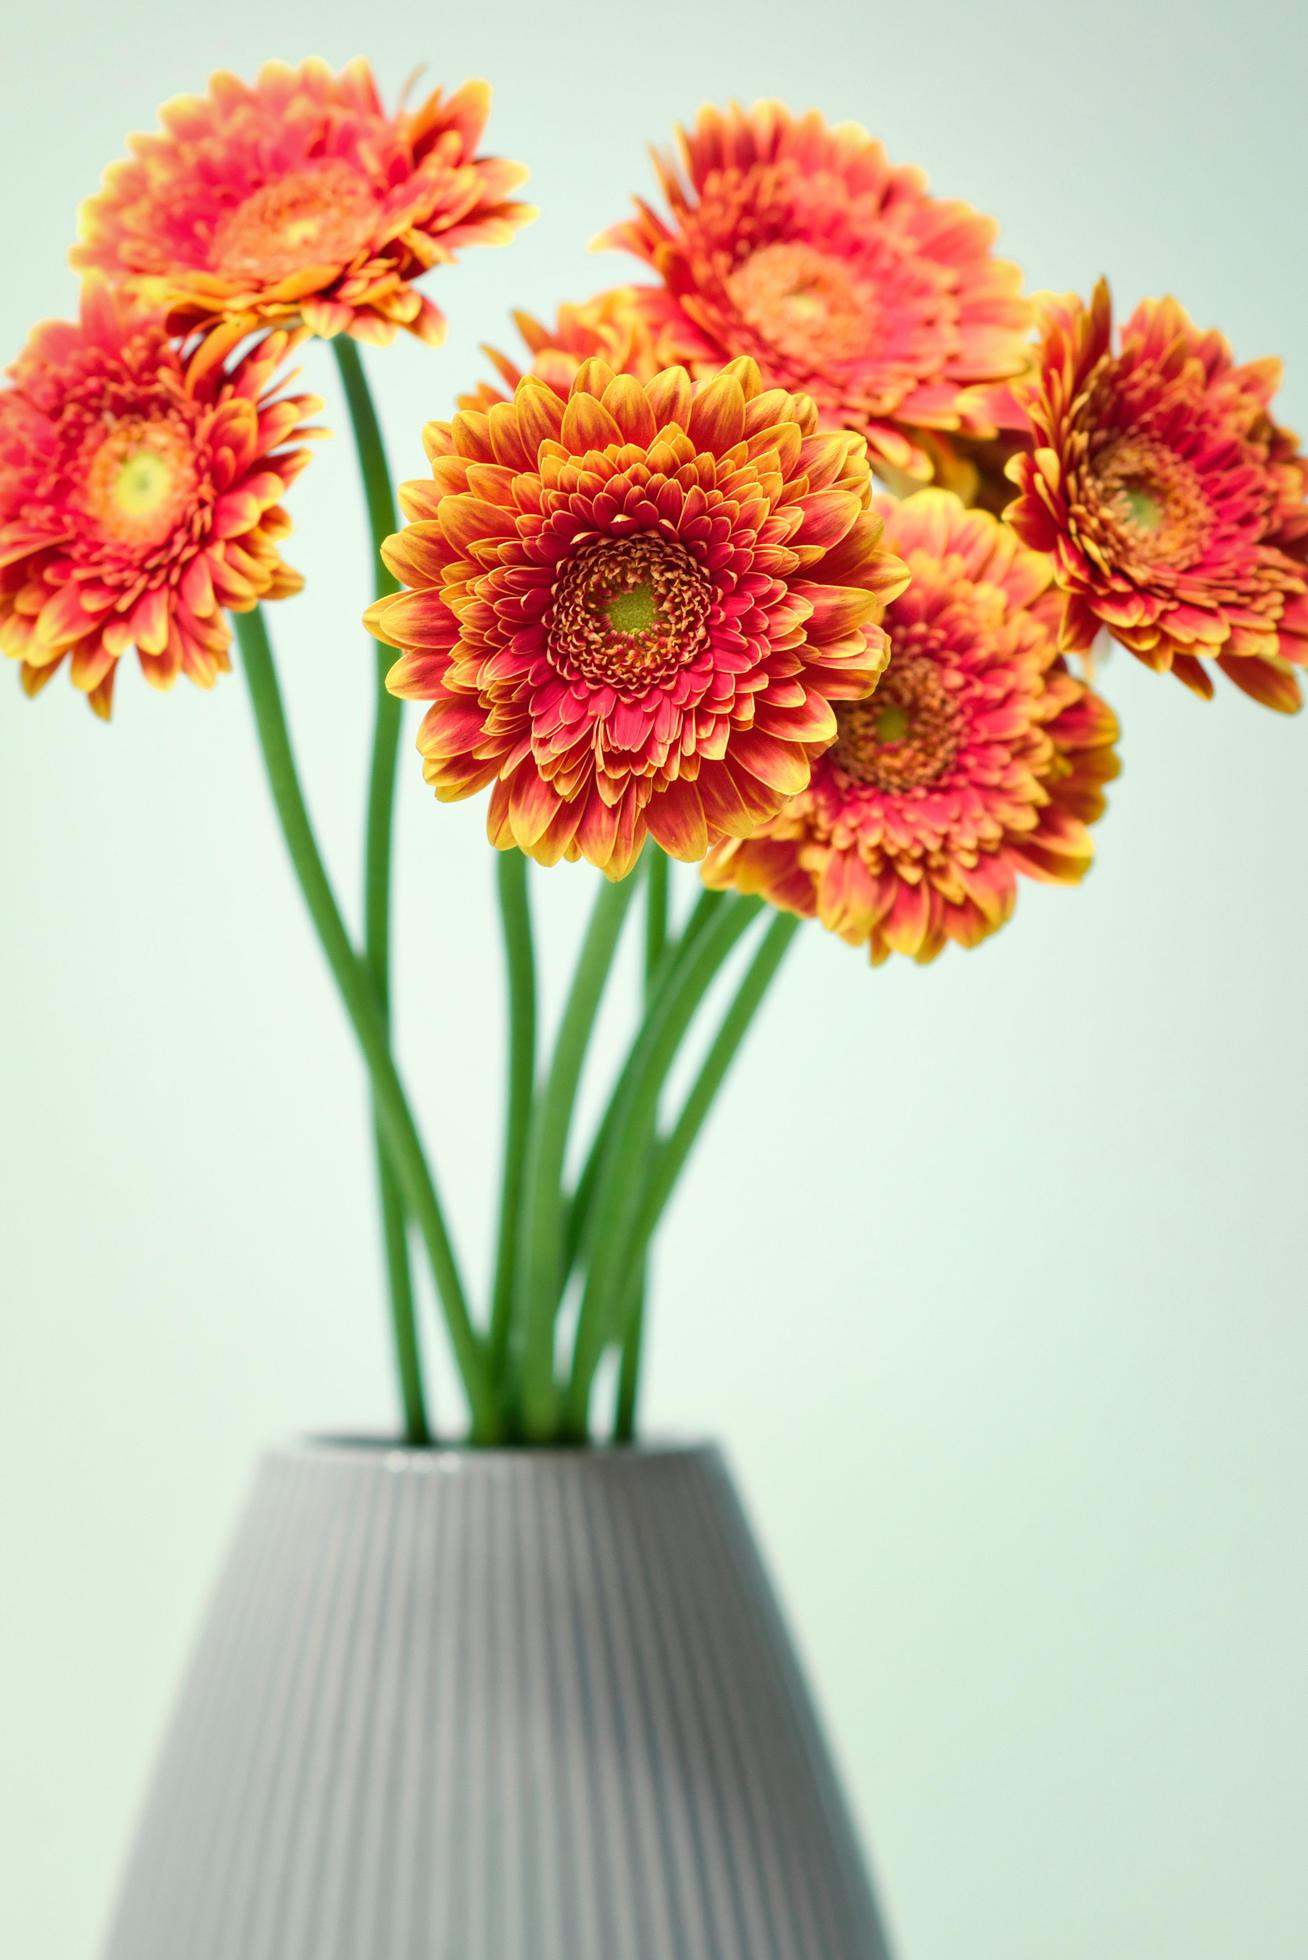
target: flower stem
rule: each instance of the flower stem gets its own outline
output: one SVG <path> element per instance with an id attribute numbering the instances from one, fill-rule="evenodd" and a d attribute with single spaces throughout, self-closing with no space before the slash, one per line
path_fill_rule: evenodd
<path id="1" fill-rule="evenodd" d="M 648 1245 L 640 1261 L 634 1301 L 622 1340 L 622 1353 L 613 1438 L 619 1444 L 634 1439 L 640 1366 L 649 1286 L 649 1258 Z M 668 949 L 669 862 L 664 851 L 650 851 L 646 906 L 644 998 L 647 1009 Z"/>
<path id="2" fill-rule="evenodd" d="M 565 1231 L 565 1269 L 570 1271 L 582 1254 L 587 1237 L 596 1182 L 610 1142 L 615 1122 L 635 1064 L 635 1051 L 639 1036 L 638 1031 L 578 1178 L 568 1212 Z M 687 956 L 694 942 L 726 899 L 726 893 L 706 889 L 701 892 L 679 939 L 665 946 L 659 978 Z M 653 991 L 653 980 L 647 974 L 646 987 L 647 1006 Z"/>
<path id="3" fill-rule="evenodd" d="M 393 1349 L 403 1413 L 405 1442 L 415 1447 L 427 1447 L 432 1439 L 423 1382 L 409 1253 L 406 1211 L 400 1185 L 388 1153 L 374 1098 L 373 1131 L 378 1197 L 389 1294 Z"/>
<path id="4" fill-rule="evenodd" d="M 655 1229 L 744 1038 L 803 921 L 797 915 L 778 913 L 765 932 L 705 1058 L 673 1128 L 657 1152 L 634 1236 L 638 1247 L 646 1246 Z"/>
<path id="5" fill-rule="evenodd" d="M 349 939 L 318 847 L 298 777 L 266 625 L 260 608 L 235 618 L 260 744 L 277 813 L 305 902 L 369 1070 L 377 1120 L 404 1199 L 426 1245 L 456 1361 L 470 1407 L 474 1441 L 490 1442 L 501 1433 L 499 1413 L 482 1346 L 474 1330 L 441 1206 L 404 1091 L 391 1055 L 388 1033 L 369 972 Z"/>
<path id="6" fill-rule="evenodd" d="M 711 923 L 696 933 L 684 959 L 676 960 L 658 988 L 618 1090 L 621 1102 L 592 1200 L 593 1231 L 592 1250 L 579 1315 L 571 1376 L 564 1405 L 567 1434 L 582 1437 L 587 1431 L 590 1389 L 620 1309 L 627 1304 L 636 1248 L 633 1241 L 642 1208 L 645 1160 L 656 1125 L 659 1096 L 681 1041 L 708 987 L 740 938 L 763 908 L 760 899 L 732 895 L 716 910 Z"/>
<path id="7" fill-rule="evenodd" d="M 536 1033 L 536 978 L 527 861 L 518 849 L 496 852 L 496 875 L 506 967 L 509 1016 L 509 1048 L 505 1131 L 497 1253 L 490 1336 L 490 1367 L 498 1385 L 506 1373 L 514 1303 L 526 1149 L 534 1088 Z"/>
<path id="8" fill-rule="evenodd" d="M 647 1298 L 646 1278 L 642 1273 L 642 1279 L 627 1325 L 623 1340 L 613 1437 L 615 1443 L 630 1443 L 635 1435 Z"/>
<path id="9" fill-rule="evenodd" d="M 549 1074 L 535 1106 L 529 1137 L 522 1209 L 522 1242 L 519 1255 L 518 1292 L 524 1332 L 521 1380 L 521 1419 L 526 1435 L 542 1439 L 552 1435 L 559 1395 L 554 1378 L 554 1326 L 564 1275 L 564 1163 L 577 1089 L 595 1016 L 637 880 L 630 877 L 618 883 L 603 882 L 597 895 L 559 1027 Z"/>
<path id="10" fill-rule="evenodd" d="M 645 986 L 647 996 L 658 970 L 666 948 L 668 936 L 669 880 L 669 861 L 665 853 L 657 847 L 650 847 L 647 852 L 649 861 L 647 875 L 644 965 Z"/>
<path id="11" fill-rule="evenodd" d="M 614 1442 L 628 1442 L 634 1437 L 645 1319 L 645 1264 L 656 1227 L 727 1074 L 775 976 L 803 921 L 797 916 L 778 913 L 766 931 L 710 1047 L 670 1135 L 658 1149 L 633 1238 L 632 1261 L 638 1260 L 641 1278 L 627 1314 L 614 1427 Z"/>
<path id="12" fill-rule="evenodd" d="M 383 1018 L 390 1023 L 390 909 L 393 815 L 398 748 L 402 722 L 402 704 L 386 687 L 385 678 L 391 657 L 389 648 L 376 648 L 375 708 L 368 794 L 365 851 L 364 956 Z M 430 1440 L 422 1383 L 404 1206 L 396 1175 L 388 1159 L 374 1109 L 374 1128 L 379 1200 L 388 1276 L 394 1342 L 408 1441 L 420 1445 Z M 396 583 L 380 558 L 380 543 L 398 527 L 382 432 L 355 342 L 344 334 L 332 342 L 349 410 L 369 520 L 376 596 L 396 589 Z"/>

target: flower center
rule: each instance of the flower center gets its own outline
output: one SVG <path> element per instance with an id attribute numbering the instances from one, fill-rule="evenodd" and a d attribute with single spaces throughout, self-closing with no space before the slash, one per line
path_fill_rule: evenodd
<path id="1" fill-rule="evenodd" d="M 1164 516 L 1163 505 L 1144 486 L 1137 483 L 1125 483 L 1122 490 L 1130 515 L 1130 521 L 1139 529 L 1146 532 L 1154 532 L 1160 528 Z"/>
<path id="2" fill-rule="evenodd" d="M 713 588 L 704 570 L 680 543 L 656 535 L 630 538 L 600 538 L 587 543 L 560 570 L 545 623 L 549 653 L 559 671 L 595 684 L 640 691 L 667 683 L 695 657 L 705 641 Z"/>
<path id="3" fill-rule="evenodd" d="M 149 546 L 167 536 L 188 504 L 196 483 L 193 449 L 184 431 L 165 419 L 127 418 L 109 424 L 99 441 L 84 478 L 81 503 L 103 537 L 127 544 Z"/>
<path id="4" fill-rule="evenodd" d="M 894 656 L 872 699 L 837 708 L 838 734 L 832 751 L 834 763 L 850 781 L 897 793 L 935 782 L 948 770 L 958 751 L 962 734 L 960 709 L 942 678 L 937 663 L 928 655 Z"/>
<path id="5" fill-rule="evenodd" d="M 618 633 L 632 635 L 645 633 L 655 625 L 657 616 L 652 584 L 644 582 L 618 593 L 604 604 L 610 626 Z"/>
<path id="6" fill-rule="evenodd" d="M 805 244 L 780 241 L 761 246 L 738 264 L 726 278 L 727 289 L 740 314 L 776 351 L 811 363 L 816 357 L 825 362 L 855 359 L 866 353 L 873 337 L 876 313 L 869 293 L 849 276 L 848 262 Z"/>
<path id="7" fill-rule="evenodd" d="M 310 164 L 259 187 L 218 221 L 209 254 L 211 269 L 234 276 L 274 282 L 306 266 L 348 264 L 370 241 L 376 226 L 376 204 L 366 181 L 352 165 L 338 158 Z"/>
<path id="8" fill-rule="evenodd" d="M 1201 554 L 1211 521 L 1210 509 L 1191 464 L 1164 443 L 1147 434 L 1133 433 L 1112 438 L 1090 463 L 1099 505 L 1111 529 L 1126 548 L 1139 550 L 1153 564 L 1186 565 Z"/>

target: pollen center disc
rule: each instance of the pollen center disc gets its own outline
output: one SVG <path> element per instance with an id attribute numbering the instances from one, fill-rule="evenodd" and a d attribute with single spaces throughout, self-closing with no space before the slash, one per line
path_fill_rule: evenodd
<path id="1" fill-rule="evenodd" d="M 212 270 L 232 276 L 270 283 L 313 264 L 346 265 L 366 248 L 376 228 L 377 206 L 367 183 L 352 165 L 340 158 L 314 163 L 257 188 L 221 218 L 216 227 L 209 256 Z"/>
<path id="2" fill-rule="evenodd" d="M 668 682 L 697 655 L 705 642 L 713 588 L 707 574 L 687 549 L 674 540 L 656 535 L 630 538 L 600 538 L 586 544 L 560 571 L 545 624 L 549 654 L 560 672 L 591 683 L 639 692 Z"/>
<path id="3" fill-rule="evenodd" d="M 925 655 L 894 657 L 873 698 L 840 706 L 837 712 L 838 732 L 832 760 L 849 780 L 895 793 L 937 782 L 954 760 L 960 743 L 960 712 L 933 659 Z"/>

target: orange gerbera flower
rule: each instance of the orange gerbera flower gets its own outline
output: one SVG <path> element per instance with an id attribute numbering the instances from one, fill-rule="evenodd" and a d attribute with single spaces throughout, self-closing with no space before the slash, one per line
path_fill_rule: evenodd
<path id="1" fill-rule="evenodd" d="M 795 120 L 780 104 L 764 102 L 751 109 L 703 110 L 693 132 L 677 131 L 686 180 L 670 158 L 655 159 L 671 217 L 667 222 L 638 200 L 638 217 L 607 232 L 598 243 L 632 251 L 654 268 L 664 285 L 648 297 L 660 324 L 659 353 L 702 373 L 743 352 L 756 358 L 769 382 L 812 394 L 826 420 L 866 435 L 874 462 L 920 477 L 932 473 L 920 430 L 960 430 L 985 438 L 996 430 L 985 386 L 1022 371 L 1030 315 L 1016 267 L 992 256 L 995 224 L 964 204 L 933 199 L 920 171 L 890 165 L 881 146 L 856 125 L 829 126 L 816 112 Z"/>
<path id="2" fill-rule="evenodd" d="M 882 612 L 907 575 L 882 542 L 862 439 L 845 433 L 821 435 L 813 402 L 763 387 L 756 365 L 743 359 L 698 388 L 676 367 L 643 384 L 595 359 L 579 368 L 565 402 L 547 382 L 527 376 L 510 401 L 427 428 L 433 480 L 401 488 L 408 524 L 383 553 L 408 590 L 378 601 L 366 618 L 379 637 L 405 650 L 389 676 L 393 692 L 432 703 L 418 734 L 427 779 L 445 800 L 493 787 L 487 829 L 497 847 L 517 846 L 543 862 L 584 857 L 618 879 L 633 866 L 648 832 L 674 857 L 701 858 L 714 837 L 747 833 L 808 782 L 811 763 L 837 732 L 832 702 L 859 699 L 873 688 L 887 658 Z"/>
<path id="3" fill-rule="evenodd" d="M 839 706 L 837 742 L 814 767 L 812 781 L 757 837 L 717 845 L 703 869 L 710 885 L 763 893 L 780 907 L 811 916 L 852 943 L 868 943 L 874 963 L 897 951 L 928 962 L 952 939 L 970 947 L 998 928 L 1012 914 L 1019 874 L 1066 883 L 1079 881 L 1091 861 L 1090 823 L 1104 809 L 1103 785 L 1117 773 L 1115 717 L 1057 656 L 1058 603 L 1048 559 L 1024 549 L 999 521 L 942 490 L 926 490 L 900 504 L 884 503 L 887 542 L 907 560 L 911 583 L 886 614 L 892 660 L 873 700 Z"/>
<path id="4" fill-rule="evenodd" d="M 222 609 L 243 610 L 297 590 L 302 580 L 281 559 L 277 543 L 291 527 L 279 500 L 307 460 L 301 418 L 321 406 L 315 398 L 267 392 L 292 340 L 274 332 L 228 374 L 178 350 L 155 320 L 144 320 L 97 278 L 84 288 L 80 323 L 50 322 L 36 328 L 0 394 L 0 649 L 21 661 L 24 688 L 35 695 L 68 656 L 73 681 L 101 716 L 109 715 L 118 660 L 134 643 L 147 680 L 168 689 L 181 671 L 205 688 L 229 667 L 229 631 Z"/>
<path id="5" fill-rule="evenodd" d="M 504 242 L 534 213 L 508 196 L 527 174 L 520 165 L 476 154 L 491 99 L 486 84 L 470 83 L 445 100 L 438 89 L 417 110 L 385 114 L 368 64 L 360 58 L 335 75 L 322 61 L 266 64 L 253 87 L 224 72 L 213 77 L 207 97 L 179 97 L 162 109 L 163 134 L 134 137 L 131 158 L 110 167 L 101 193 L 83 205 L 75 266 L 101 269 L 167 318 L 176 330 L 219 328 L 228 347 L 252 329 L 301 320 L 316 334 L 387 343 L 401 326 L 434 344 L 444 336 L 444 318 L 411 284 L 417 276 L 471 244 Z"/>
<path id="6" fill-rule="evenodd" d="M 1108 285 L 1100 281 L 1089 309 L 1073 297 L 1050 306 L 1036 378 L 1024 392 L 1037 446 L 1009 464 L 1021 494 L 1005 514 L 1028 544 L 1052 554 L 1066 598 L 1062 637 L 1068 649 L 1087 649 L 1101 625 L 1152 669 L 1171 672 L 1205 698 L 1214 692 L 1208 659 L 1245 691 L 1277 710 L 1300 706 L 1300 684 L 1285 663 L 1308 662 L 1308 599 L 1305 578 L 1305 460 L 1269 412 L 1281 371 L 1275 359 L 1236 367 L 1226 341 L 1215 332 L 1200 333 L 1174 299 L 1143 302 L 1122 329 L 1120 350 L 1114 354 Z"/>
<path id="7" fill-rule="evenodd" d="M 633 374 L 640 381 L 651 379 L 659 368 L 649 307 L 643 289 L 627 287 L 606 290 L 580 305 L 562 304 L 552 327 L 522 311 L 515 312 L 513 318 L 528 353 L 525 367 L 490 345 L 484 348 L 511 395 L 526 372 L 541 378 L 566 399 L 578 369 L 589 358 L 600 358 L 617 372 Z M 502 389 L 482 382 L 473 393 L 459 397 L 459 407 L 484 409 L 507 398 Z"/>

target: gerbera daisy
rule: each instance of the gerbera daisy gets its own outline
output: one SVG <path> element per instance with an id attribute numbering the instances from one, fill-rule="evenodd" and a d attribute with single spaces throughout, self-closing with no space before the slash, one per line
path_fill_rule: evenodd
<path id="1" fill-rule="evenodd" d="M 443 317 L 411 282 L 467 245 L 504 242 L 534 213 L 508 196 L 527 174 L 520 165 L 476 153 L 490 105 L 487 86 L 470 82 L 446 100 L 438 89 L 418 109 L 385 113 L 369 65 L 360 58 L 335 75 L 322 61 L 266 64 L 252 86 L 224 72 L 213 77 L 207 97 L 179 97 L 161 110 L 163 133 L 132 138 L 132 157 L 110 167 L 101 192 L 83 205 L 75 266 L 102 270 L 168 319 L 176 331 L 214 327 L 228 347 L 252 329 L 301 320 L 316 334 L 387 343 L 401 326 L 434 344 L 444 335 Z"/>
<path id="2" fill-rule="evenodd" d="M 812 394 L 825 421 L 865 434 L 874 462 L 922 478 L 932 465 L 920 430 L 962 430 L 981 439 L 995 434 L 984 387 L 1022 371 L 1030 319 L 1016 267 L 992 256 L 995 225 L 965 204 L 932 198 L 920 171 L 891 165 L 881 146 L 856 125 L 829 126 L 815 111 L 796 120 L 776 102 L 745 109 L 704 109 L 692 133 L 677 131 L 685 178 L 670 157 L 655 160 L 671 216 L 665 220 L 638 200 L 638 216 L 604 234 L 598 244 L 636 252 L 663 281 L 648 297 L 659 324 L 659 354 L 704 374 L 741 352 L 755 357 L 769 383 Z"/>
<path id="3" fill-rule="evenodd" d="M 699 859 L 715 836 L 747 833 L 808 783 L 811 763 L 837 732 L 832 703 L 869 694 L 887 659 L 881 614 L 907 574 L 883 543 L 862 439 L 846 433 L 820 434 L 813 401 L 764 388 L 754 362 L 742 359 L 699 387 L 678 367 L 643 384 L 594 359 L 577 371 L 566 400 L 536 376 L 521 380 L 511 401 L 427 428 L 433 480 L 403 486 L 400 501 L 410 524 L 385 547 L 386 562 L 409 589 L 377 602 L 367 620 L 379 637 L 405 651 L 389 677 L 393 691 L 432 703 L 418 734 L 427 779 L 444 800 L 490 788 L 490 840 L 549 862 L 583 856 L 617 879 L 631 868 L 648 833 L 674 857 Z"/>
<path id="4" fill-rule="evenodd" d="M 134 643 L 147 680 L 168 689 L 181 671 L 205 688 L 229 667 L 229 632 L 222 609 L 243 610 L 297 590 L 302 580 L 280 559 L 279 541 L 291 527 L 280 500 L 307 460 L 301 418 L 321 406 L 313 396 L 277 396 L 269 390 L 292 341 L 286 333 L 271 333 L 227 375 L 177 349 L 156 320 L 143 318 L 96 278 L 84 290 L 79 323 L 48 322 L 35 330 L 0 393 L 0 649 L 21 661 L 23 686 L 34 695 L 68 657 L 73 681 L 102 717 L 109 714 L 118 661 Z"/>
<path id="5" fill-rule="evenodd" d="M 1037 446 L 1009 464 L 1021 494 L 1006 516 L 1027 543 L 1052 555 L 1066 599 L 1062 632 L 1067 649 L 1087 649 L 1101 626 L 1155 671 L 1170 671 L 1205 698 L 1213 693 L 1210 659 L 1236 684 L 1267 705 L 1289 711 L 1301 705 L 1300 685 L 1286 664 L 1308 661 L 1308 599 L 1305 595 L 1305 464 L 1292 437 L 1272 420 L 1270 409 L 1281 371 L 1274 359 L 1236 367 L 1226 341 L 1215 332 L 1200 333 L 1174 299 L 1142 302 L 1125 326 L 1114 354 L 1110 294 L 1101 280 L 1089 308 L 1073 297 L 1050 305 L 1035 379 L 1024 392 Z"/>
<path id="6" fill-rule="evenodd" d="M 933 488 L 884 509 L 887 541 L 909 565 L 910 585 L 886 613 L 892 659 L 873 699 L 838 706 L 836 742 L 813 768 L 812 782 L 757 837 L 717 845 L 703 868 L 709 884 L 763 894 L 780 907 L 811 916 L 852 943 L 867 943 L 876 963 L 894 950 L 928 962 L 952 939 L 970 947 L 998 928 L 1012 914 L 1019 874 L 1065 883 L 1079 881 L 1092 859 L 1088 824 L 1103 811 L 1103 785 L 1117 773 L 1115 720 L 1108 707 L 1068 670 L 1057 652 L 1058 605 L 1049 560 L 1023 548 L 1000 522 L 984 510 L 968 510 L 950 493 Z"/>
<path id="7" fill-rule="evenodd" d="M 632 374 L 641 381 L 650 379 L 659 369 L 648 302 L 641 288 L 625 287 L 605 290 L 584 304 L 562 304 L 552 327 L 519 310 L 512 317 L 526 348 L 526 359 L 516 360 L 492 346 L 483 347 L 504 382 L 504 389 L 482 382 L 473 393 L 459 397 L 459 406 L 485 409 L 495 402 L 507 399 L 527 371 L 545 381 L 566 399 L 578 369 L 586 359 L 599 357 L 617 372 Z"/>

